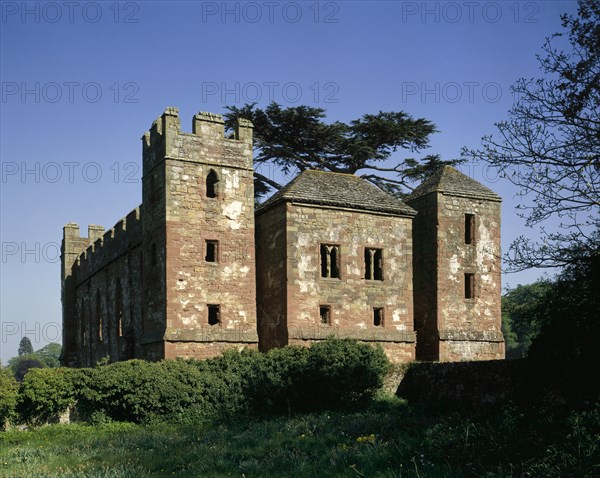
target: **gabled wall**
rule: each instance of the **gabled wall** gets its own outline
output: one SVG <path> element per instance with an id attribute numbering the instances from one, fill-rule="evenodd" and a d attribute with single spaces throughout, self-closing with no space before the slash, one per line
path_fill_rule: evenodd
<path id="1" fill-rule="evenodd" d="M 259 314 L 261 326 L 261 339 L 266 349 L 289 344 L 306 345 L 329 336 L 348 337 L 381 345 L 391 360 L 398 363 L 415 359 L 415 336 L 413 326 L 412 253 L 412 218 L 340 208 L 330 208 L 292 203 L 280 203 L 257 216 L 259 277 Z M 340 246 L 340 278 L 321 278 L 320 244 L 335 244 Z M 365 280 L 364 247 L 381 248 L 384 254 L 384 280 Z M 331 309 L 331 323 L 327 325 L 320 324 L 319 305 L 328 305 Z M 378 326 L 373 325 L 373 311 L 375 307 L 384 309 L 384 325 Z"/>

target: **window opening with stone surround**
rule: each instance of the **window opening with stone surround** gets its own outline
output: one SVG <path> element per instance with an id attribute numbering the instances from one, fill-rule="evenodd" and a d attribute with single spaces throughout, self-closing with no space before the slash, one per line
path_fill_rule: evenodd
<path id="1" fill-rule="evenodd" d="M 208 321 L 209 325 L 217 325 L 221 323 L 220 312 L 220 305 L 216 304 L 209 304 L 208 307 Z"/>
<path id="2" fill-rule="evenodd" d="M 373 308 L 373 325 L 376 327 L 383 327 L 384 325 L 384 309 L 380 307 L 377 307 Z"/>
<path id="3" fill-rule="evenodd" d="M 96 317 L 96 321 L 98 328 L 98 342 L 102 343 L 104 338 L 103 323 L 102 313 L 101 308 L 101 301 L 100 290 L 97 290 L 96 299 L 96 308 L 95 313 Z"/>
<path id="4" fill-rule="evenodd" d="M 84 303 L 83 299 L 81 299 L 80 304 L 80 325 L 79 323 L 80 329 L 80 339 L 83 346 L 84 348 L 87 344 L 86 339 L 85 327 L 86 319 L 85 314 Z"/>
<path id="5" fill-rule="evenodd" d="M 340 278 L 340 245 L 321 244 L 320 248 L 321 270 L 321 277 L 326 278 Z"/>
<path id="6" fill-rule="evenodd" d="M 205 249 L 206 250 L 205 259 L 206 262 L 218 262 L 218 250 L 219 242 L 215 240 L 206 240 L 206 244 Z"/>
<path id="7" fill-rule="evenodd" d="M 376 248 L 365 248 L 364 258 L 365 264 L 365 276 L 364 276 L 366 280 L 383 280 L 383 250 Z"/>
<path id="8" fill-rule="evenodd" d="M 122 338 L 123 334 L 123 306 L 121 286 L 120 280 L 117 280 L 115 296 L 115 308 L 116 322 L 117 336 Z"/>
<path id="9" fill-rule="evenodd" d="M 151 265 L 153 266 L 157 266 L 157 247 L 155 243 L 154 242 L 151 246 Z"/>
<path id="10" fill-rule="evenodd" d="M 213 169 L 208 174 L 206 180 L 206 197 L 211 198 L 216 198 L 218 193 L 218 184 L 219 180 L 217 174 Z"/>
<path id="11" fill-rule="evenodd" d="M 320 323 L 323 325 L 330 325 L 331 323 L 331 306 L 329 305 L 320 305 L 319 307 Z"/>
<path id="12" fill-rule="evenodd" d="M 474 274 L 472 273 L 465 273 L 464 276 L 464 295 L 465 299 L 471 299 L 475 297 L 475 293 Z"/>
<path id="13" fill-rule="evenodd" d="M 464 240 L 465 244 L 472 244 L 475 240 L 475 214 L 465 214 L 465 236 Z"/>

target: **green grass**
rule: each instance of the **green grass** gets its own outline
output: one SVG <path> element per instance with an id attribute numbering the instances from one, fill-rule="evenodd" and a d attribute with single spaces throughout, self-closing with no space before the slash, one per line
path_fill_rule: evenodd
<path id="1" fill-rule="evenodd" d="M 522 476 L 569 477 L 598 476 L 600 415 L 598 407 L 585 411 L 522 409 L 508 406 L 479 410 L 437 405 L 412 406 L 393 397 L 377 401 L 368 410 L 352 413 L 324 413 L 258 420 L 242 419 L 230 423 L 178 424 L 158 423 L 146 426 L 120 423 L 91 426 L 74 424 L 45 426 L 31 431 L 11 431 L 0 433 L 0 477 L 68 477 L 111 478 L 164 476 L 183 477 L 370 477 L 513 477 Z"/>

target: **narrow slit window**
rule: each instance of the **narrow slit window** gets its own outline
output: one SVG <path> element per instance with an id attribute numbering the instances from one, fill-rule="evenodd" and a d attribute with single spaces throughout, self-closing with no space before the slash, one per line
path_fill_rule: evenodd
<path id="1" fill-rule="evenodd" d="M 206 243 L 206 250 L 205 261 L 208 262 L 218 262 L 218 248 L 219 242 L 214 240 L 207 240 Z"/>
<path id="2" fill-rule="evenodd" d="M 475 214 L 465 214 L 465 244 L 472 244 L 476 238 L 474 236 L 475 232 Z"/>
<path id="3" fill-rule="evenodd" d="M 320 305 L 319 307 L 320 323 L 324 325 L 330 325 L 331 321 L 331 307 L 328 305 Z"/>
<path id="4" fill-rule="evenodd" d="M 219 180 L 217 175 L 215 171 L 211 170 L 207 176 L 206 181 L 206 197 L 211 198 L 216 198 L 218 191 L 218 184 Z"/>
<path id="5" fill-rule="evenodd" d="M 375 307 L 373 310 L 373 325 L 376 327 L 383 327 L 384 323 L 384 310 L 383 308 Z"/>
<path id="6" fill-rule="evenodd" d="M 464 291 L 465 299 L 471 299 L 475 297 L 475 291 L 474 274 L 472 273 L 465 273 L 464 276 Z"/>
<path id="7" fill-rule="evenodd" d="M 340 278 L 340 266 L 339 262 L 340 260 L 339 245 L 321 244 L 320 248 L 321 268 L 321 277 L 326 278 Z"/>
<path id="8" fill-rule="evenodd" d="M 98 340 L 100 343 L 103 342 L 104 335 L 103 326 L 103 320 L 102 316 L 101 301 L 100 292 L 98 289 L 96 296 L 96 318 L 98 326 Z"/>
<path id="9" fill-rule="evenodd" d="M 117 281 L 115 296 L 116 316 L 116 322 L 117 336 L 122 338 L 123 334 L 123 309 L 122 296 L 121 285 L 120 281 Z"/>
<path id="10" fill-rule="evenodd" d="M 211 304 L 209 305 L 208 306 L 208 321 L 209 325 L 217 325 L 221 323 L 220 312 L 220 305 L 215 304 Z"/>
<path id="11" fill-rule="evenodd" d="M 365 279 L 370 280 L 383 280 L 383 250 L 375 248 L 365 248 Z"/>

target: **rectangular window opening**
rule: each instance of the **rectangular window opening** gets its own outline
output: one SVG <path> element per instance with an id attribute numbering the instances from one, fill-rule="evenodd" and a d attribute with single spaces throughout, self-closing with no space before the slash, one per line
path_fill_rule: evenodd
<path id="1" fill-rule="evenodd" d="M 208 307 L 208 321 L 209 325 L 216 325 L 220 324 L 221 320 L 220 319 L 220 305 L 216 304 L 209 304 Z"/>
<path id="2" fill-rule="evenodd" d="M 464 291 L 465 299 L 471 299 L 475 297 L 474 285 L 474 274 L 472 273 L 465 273 L 464 276 L 464 285 L 465 293 Z"/>
<path id="3" fill-rule="evenodd" d="M 465 214 L 465 244 L 471 244 L 474 242 L 475 226 L 475 214 Z"/>
<path id="4" fill-rule="evenodd" d="M 365 262 L 365 276 L 364 276 L 366 280 L 383 280 L 383 250 L 375 248 L 365 248 L 364 258 Z"/>
<path id="5" fill-rule="evenodd" d="M 212 240 L 207 240 L 206 243 L 206 250 L 205 261 L 208 262 L 218 262 L 218 241 Z"/>
<path id="6" fill-rule="evenodd" d="M 339 245 L 321 244 L 320 248 L 321 270 L 321 277 L 326 278 L 340 278 L 340 268 L 339 259 L 340 261 Z"/>
<path id="7" fill-rule="evenodd" d="M 383 327 L 384 323 L 384 308 L 380 308 L 377 307 L 373 308 L 373 325 L 376 327 Z"/>
<path id="8" fill-rule="evenodd" d="M 328 305 L 320 305 L 319 307 L 320 323 L 324 325 L 330 325 L 331 321 L 331 307 Z"/>

